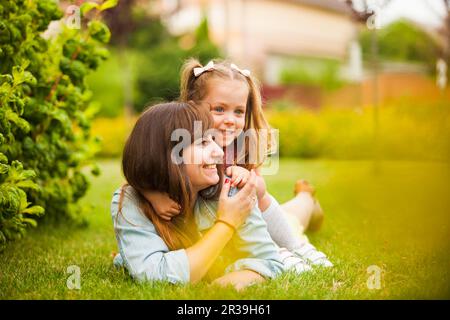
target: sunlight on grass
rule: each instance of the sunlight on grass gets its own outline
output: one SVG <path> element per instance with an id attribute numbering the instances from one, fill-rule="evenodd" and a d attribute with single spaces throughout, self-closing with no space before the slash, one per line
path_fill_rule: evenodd
<path id="1" fill-rule="evenodd" d="M 266 177 L 269 190 L 281 203 L 292 197 L 294 182 L 299 178 L 308 179 L 317 189 L 317 195 L 326 214 L 325 226 L 318 233 L 309 235 L 312 242 L 327 254 L 335 264 L 334 268 L 301 275 L 285 274 L 276 280 L 252 287 L 240 293 L 230 289 L 219 290 L 204 283 L 194 286 L 177 286 L 161 283 L 136 284 L 123 270 L 115 270 L 112 266 L 111 252 L 117 251 L 109 210 L 110 200 L 113 192 L 123 181 L 120 172 L 120 163 L 116 160 L 101 161 L 102 175 L 94 179 L 90 190 L 83 203 L 95 206 L 88 217 L 89 227 L 61 226 L 57 228 L 45 224 L 37 230 L 32 230 L 26 238 L 13 244 L 0 256 L 0 298 L 19 299 L 243 299 L 325 299 L 450 298 L 450 238 L 449 225 L 450 201 L 448 195 L 450 184 L 450 172 L 448 164 L 442 163 L 408 162 L 382 162 L 379 173 L 374 173 L 372 161 L 303 161 L 292 159 L 281 160 L 279 175 Z M 65 284 L 69 275 L 66 271 L 69 265 L 78 265 L 81 271 L 81 290 L 69 290 Z M 369 290 L 367 286 L 368 277 L 367 268 L 376 264 L 383 272 L 380 290 Z"/>

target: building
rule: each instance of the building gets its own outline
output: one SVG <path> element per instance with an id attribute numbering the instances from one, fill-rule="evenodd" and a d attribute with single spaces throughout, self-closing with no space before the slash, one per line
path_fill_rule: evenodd
<path id="1" fill-rule="evenodd" d="M 355 41 L 358 33 L 358 24 L 351 19 L 350 11 L 346 4 L 338 0 L 179 0 L 161 0 L 158 7 L 163 11 L 172 13 L 165 18 L 168 28 L 175 34 L 181 34 L 193 30 L 199 23 L 203 17 L 207 17 L 212 41 L 222 48 L 226 55 L 242 67 L 250 69 L 258 74 L 267 84 L 276 84 L 281 70 L 289 66 L 292 61 L 301 57 L 307 57 L 336 59 L 353 68 L 353 71 L 344 71 L 348 75 L 357 78 L 361 67 L 361 57 L 359 47 Z"/>

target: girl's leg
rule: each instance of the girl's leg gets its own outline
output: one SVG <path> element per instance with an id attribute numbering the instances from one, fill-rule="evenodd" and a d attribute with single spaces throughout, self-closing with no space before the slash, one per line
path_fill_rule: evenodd
<path id="1" fill-rule="evenodd" d="M 289 220 L 292 220 L 293 224 L 298 224 L 302 230 L 316 231 L 320 228 L 323 221 L 323 212 L 319 204 L 313 195 L 315 190 L 304 180 L 298 180 L 295 186 L 295 192 L 296 196 L 290 200 L 280 205 L 287 215 Z"/>
<path id="2" fill-rule="evenodd" d="M 285 212 L 275 198 L 266 192 L 263 201 L 269 203 L 266 209 L 262 212 L 262 216 L 266 223 L 268 231 L 273 240 L 279 247 L 286 248 L 289 250 L 293 250 L 302 246 L 306 242 L 303 236 L 303 228 L 297 223 L 295 218 Z"/>
<path id="3" fill-rule="evenodd" d="M 314 246 L 310 244 L 308 239 L 303 233 L 304 229 L 295 215 L 286 212 L 272 196 L 266 193 L 270 204 L 266 210 L 262 211 L 262 218 L 266 221 L 268 230 L 270 235 L 274 241 L 279 247 L 288 249 L 288 251 L 282 252 L 283 249 L 280 249 L 280 255 L 282 256 L 284 265 L 286 270 L 293 268 L 298 274 L 308 270 L 304 263 L 309 263 L 313 265 L 332 266 L 332 264 L 323 253 L 317 250 Z M 297 209 L 297 205 L 292 204 L 292 208 Z M 309 201 L 304 200 L 305 203 L 309 203 Z M 303 202 L 299 203 L 303 206 Z M 300 260 L 295 257 L 301 258 Z"/>

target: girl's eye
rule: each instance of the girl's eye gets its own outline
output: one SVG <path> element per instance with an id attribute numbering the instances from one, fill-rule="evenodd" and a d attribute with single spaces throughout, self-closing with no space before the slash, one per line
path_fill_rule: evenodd
<path id="1" fill-rule="evenodd" d="M 244 111 L 240 109 L 236 110 L 235 109 L 235 113 L 240 115 L 244 114 Z"/>
<path id="2" fill-rule="evenodd" d="M 224 110 L 224 108 L 219 106 L 216 107 L 215 108 L 214 106 L 213 111 L 218 112 L 223 112 Z"/>

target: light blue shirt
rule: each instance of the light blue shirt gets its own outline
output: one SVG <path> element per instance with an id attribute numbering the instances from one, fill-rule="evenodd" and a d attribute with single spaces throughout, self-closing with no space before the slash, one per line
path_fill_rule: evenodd
<path id="1" fill-rule="evenodd" d="M 190 279 L 190 268 L 188 258 L 185 249 L 171 251 L 156 230 L 152 222 L 147 218 L 139 207 L 136 192 L 132 187 L 128 186 L 125 192 L 122 205 L 122 214 L 117 215 L 121 187 L 114 192 L 111 205 L 111 211 L 119 252 L 115 259 L 115 265 L 124 265 L 132 277 L 139 281 L 152 280 L 167 281 L 171 283 L 188 283 Z M 244 269 L 254 271 L 266 278 L 274 278 L 283 271 L 283 266 L 278 252 L 278 248 L 269 235 L 266 224 L 257 206 L 255 206 L 244 224 L 240 226 L 229 243 L 236 250 L 246 257 L 237 260 L 226 268 L 225 273 Z M 200 199 L 195 204 L 194 214 L 199 231 L 204 232 L 213 226 L 216 218 L 217 201 Z"/>

